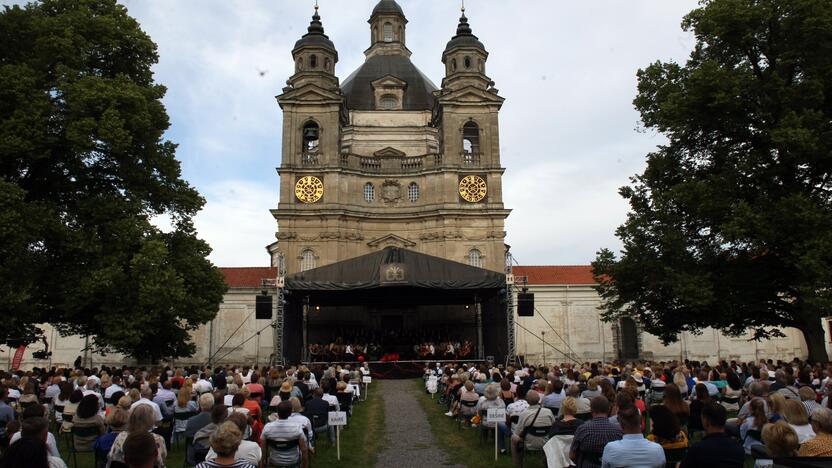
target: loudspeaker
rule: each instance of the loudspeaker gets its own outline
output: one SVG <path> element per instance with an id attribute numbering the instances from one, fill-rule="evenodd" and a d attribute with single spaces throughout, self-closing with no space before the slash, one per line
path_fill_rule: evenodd
<path id="1" fill-rule="evenodd" d="M 256 309 L 255 311 L 256 319 L 261 320 L 272 320 L 272 296 L 266 295 L 257 295 L 256 298 Z"/>
<path id="2" fill-rule="evenodd" d="M 517 306 L 517 310 L 518 316 L 529 317 L 534 316 L 534 293 L 518 293 L 517 297 L 518 301 Z"/>

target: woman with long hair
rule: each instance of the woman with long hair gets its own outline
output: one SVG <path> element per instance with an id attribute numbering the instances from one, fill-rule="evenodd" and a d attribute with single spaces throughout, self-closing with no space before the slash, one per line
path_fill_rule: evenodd
<path id="1" fill-rule="evenodd" d="M 678 449 L 688 447 L 688 439 L 685 433 L 681 429 L 680 423 L 678 417 L 667 407 L 663 405 L 654 405 L 649 408 L 649 413 L 651 420 L 651 433 L 646 438 L 661 445 L 663 449 Z"/>
<path id="2" fill-rule="evenodd" d="M 768 420 L 765 413 L 765 407 L 763 399 L 755 399 L 751 401 L 749 408 L 750 408 L 749 416 L 745 419 L 740 427 L 740 434 L 746 454 L 751 454 L 751 446 L 762 443 L 761 432 Z"/>
<path id="3" fill-rule="evenodd" d="M 95 394 L 88 394 L 79 402 L 73 422 L 73 428 L 93 428 L 95 432 L 85 436 L 80 436 L 73 431 L 74 444 L 77 449 L 83 451 L 91 450 L 93 444 L 96 438 L 106 432 L 106 425 L 104 420 L 99 413 L 99 397 Z"/>
<path id="4" fill-rule="evenodd" d="M 724 389 L 723 399 L 720 403 L 724 406 L 727 411 L 738 411 L 740 407 L 742 394 L 742 383 L 736 373 L 729 366 L 726 370 L 726 385 Z"/>
<path id="5" fill-rule="evenodd" d="M 701 419 L 701 411 L 705 404 L 706 404 L 712 401 L 706 386 L 702 383 L 697 383 L 694 390 L 695 399 L 690 402 L 690 415 L 688 427 L 690 431 L 700 431 L 704 430 Z"/>
<path id="6" fill-rule="evenodd" d="M 687 426 L 688 424 L 690 413 L 690 408 L 683 400 L 679 387 L 674 383 L 668 383 L 665 388 L 662 405 L 667 407 L 674 414 L 679 418 L 681 426 Z"/>
<path id="7" fill-rule="evenodd" d="M 782 393 L 777 392 L 769 394 L 768 401 L 769 422 L 776 422 L 784 418 L 785 414 L 786 400 Z"/>
<path id="8" fill-rule="evenodd" d="M 174 436 L 177 437 L 186 431 L 187 423 L 187 418 L 195 415 L 199 412 L 198 403 L 192 400 L 192 386 L 186 386 L 180 389 L 174 408 Z"/>

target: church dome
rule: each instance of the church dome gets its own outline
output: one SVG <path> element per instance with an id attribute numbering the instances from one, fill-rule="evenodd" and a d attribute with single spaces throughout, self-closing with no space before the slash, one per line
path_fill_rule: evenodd
<path id="1" fill-rule="evenodd" d="M 378 14 L 388 13 L 397 14 L 404 16 L 403 10 L 402 9 L 395 0 L 381 0 L 375 7 L 372 12 L 371 16 L 375 16 Z"/>
<path id="2" fill-rule="evenodd" d="M 344 80 L 341 88 L 346 100 L 347 108 L 351 110 L 375 110 L 376 106 L 372 82 L 389 75 L 406 82 L 401 110 L 429 110 L 434 108 L 435 100 L 433 93 L 438 88 L 404 55 L 379 55 L 370 56 L 355 72 Z"/>

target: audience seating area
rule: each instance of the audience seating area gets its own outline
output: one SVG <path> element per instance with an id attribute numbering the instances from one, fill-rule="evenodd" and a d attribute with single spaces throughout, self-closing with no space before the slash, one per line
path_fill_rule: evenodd
<path id="1" fill-rule="evenodd" d="M 141 466 L 131 462 L 140 456 L 156 456 L 155 466 L 212 467 L 228 457 L 241 463 L 240 467 L 307 467 L 313 465 L 317 454 L 327 450 L 335 451 L 335 428 L 329 426 L 329 412 L 344 411 L 349 419 L 361 407 L 362 377 L 369 374 L 369 366 L 357 368 L 334 366 L 298 367 L 164 368 L 40 369 L 0 374 L 0 466 L 20 466 L 22 457 L 42 452 L 50 468 L 90 466 L 89 459 L 97 467 Z M 153 436 L 143 450 L 136 449 L 149 434 Z M 180 454 L 184 461 L 172 461 L 171 453 Z"/>
<path id="2" fill-rule="evenodd" d="M 506 419 L 497 426 L 497 442 L 503 457 L 511 457 L 515 466 L 523 466 L 530 455 L 539 456 L 543 451 L 549 468 L 572 466 L 641 466 L 696 467 L 717 463 L 721 466 L 832 466 L 832 364 L 812 364 L 795 359 L 789 362 L 764 360 L 755 363 L 729 362 L 683 362 L 595 363 L 510 367 L 476 364 L 431 364 L 424 369 L 425 389 L 462 430 L 469 427 L 480 431 L 480 444 L 494 435 L 494 425 L 484 426 L 488 407 L 505 408 Z M 650 454 L 642 459 L 632 458 L 646 452 Z"/>

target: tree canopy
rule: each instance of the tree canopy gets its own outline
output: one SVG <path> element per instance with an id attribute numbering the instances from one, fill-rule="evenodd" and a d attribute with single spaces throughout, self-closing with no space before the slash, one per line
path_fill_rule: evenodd
<path id="1" fill-rule="evenodd" d="M 782 327 L 795 327 L 803 332 L 811 359 L 827 361 L 822 318 L 829 315 L 832 304 L 832 46 L 832 4 L 827 0 L 706 0 L 683 20 L 683 28 L 695 34 L 696 44 L 686 64 L 656 62 L 638 72 L 638 93 L 634 102 L 646 129 L 663 133 L 669 141 L 647 156 L 647 169 L 619 191 L 629 201 L 631 212 L 615 233 L 624 243 L 619 256 L 604 248 L 593 264 L 608 321 L 629 314 L 666 343 L 678 340 L 681 331 L 698 332 L 709 326 L 736 336 L 749 332 L 759 339 L 780 335 Z"/>
<path id="2" fill-rule="evenodd" d="M 176 145 L 163 137 L 170 124 L 162 100 L 166 88 L 154 82 L 152 67 L 158 60 L 156 45 L 116 0 L 46 0 L 22 6 L 6 6 L 0 14 L 0 256 L 0 312 L 4 318 L 0 341 L 8 343 L 29 342 L 39 333 L 35 324 L 52 323 L 63 333 L 89 335 L 95 346 L 146 359 L 188 355 L 196 350 L 187 333 L 215 317 L 225 287 L 221 273 L 206 258 L 211 248 L 197 237 L 191 220 L 204 204 L 202 196 L 181 177 L 180 164 L 175 158 Z M 151 222 L 156 216 L 171 219 L 172 229 L 162 231 Z"/>

